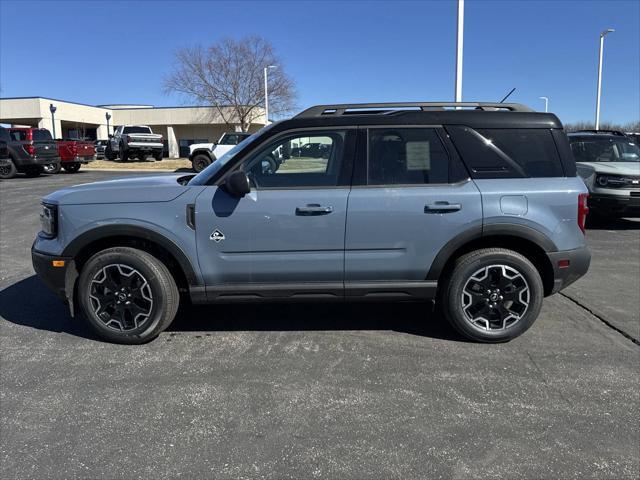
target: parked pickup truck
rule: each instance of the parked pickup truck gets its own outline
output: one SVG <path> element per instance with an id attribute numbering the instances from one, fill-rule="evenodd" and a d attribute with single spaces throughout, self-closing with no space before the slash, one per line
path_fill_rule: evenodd
<path id="1" fill-rule="evenodd" d="M 9 140 L 7 144 L 9 159 L 9 163 L 3 163 L 0 172 L 0 178 L 5 179 L 13 178 L 19 172 L 24 173 L 30 177 L 35 177 L 41 174 L 47 166 L 60 162 L 56 144 L 48 130 L 43 128 L 22 127 L 18 128 L 9 128 Z"/>
<path id="2" fill-rule="evenodd" d="M 250 133 L 241 132 L 223 133 L 217 143 L 205 143 L 193 144 L 189 146 L 190 150 L 189 159 L 192 163 L 193 169 L 198 173 L 230 150 L 235 146 L 250 136 Z"/>
<path id="3" fill-rule="evenodd" d="M 135 157 L 145 161 L 147 155 L 152 155 L 157 161 L 162 160 L 164 147 L 162 134 L 154 134 L 149 126 L 129 125 L 125 125 L 117 128 L 113 135 L 109 135 L 109 138 L 105 152 L 105 157 L 110 160 L 115 160 L 118 156 L 121 161 L 126 161 L 130 158 Z"/>
<path id="4" fill-rule="evenodd" d="M 3 127 L 0 127 L 0 178 L 4 178 L 3 175 L 11 170 L 8 149 L 8 144 L 10 141 L 10 136 L 8 130 Z"/>
<path id="5" fill-rule="evenodd" d="M 80 168 L 81 164 L 85 164 L 94 160 L 95 152 L 95 148 L 93 142 L 74 139 L 64 139 L 60 140 L 56 140 L 58 151 L 60 158 L 60 163 L 45 167 L 45 172 L 50 173 L 58 173 L 62 169 L 69 173 L 76 173 Z"/>

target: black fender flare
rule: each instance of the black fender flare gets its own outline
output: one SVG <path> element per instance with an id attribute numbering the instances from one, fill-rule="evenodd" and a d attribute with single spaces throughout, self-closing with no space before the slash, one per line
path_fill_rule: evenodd
<path id="1" fill-rule="evenodd" d="M 209 157 L 212 162 L 216 159 L 212 152 L 207 149 L 195 149 L 194 152 L 190 154 L 190 158 L 193 162 L 193 158 L 197 155 L 203 154 Z"/>
<path id="2" fill-rule="evenodd" d="M 101 226 L 88 231 L 82 234 L 69 243 L 62 253 L 62 256 L 73 258 L 75 259 L 79 252 L 94 242 L 111 237 L 123 237 L 136 238 L 153 242 L 162 247 L 173 256 L 180 266 L 183 271 L 189 286 L 193 286 L 202 285 L 191 262 L 180 246 L 179 246 L 172 240 L 153 230 L 140 226 L 134 225 L 115 224 Z"/>
<path id="3" fill-rule="evenodd" d="M 558 249 L 554 242 L 546 235 L 538 230 L 526 225 L 511 223 L 496 223 L 481 226 L 477 225 L 457 235 L 444 245 L 434 259 L 425 280 L 438 280 L 443 271 L 446 264 L 454 253 L 465 245 L 475 240 L 494 237 L 510 237 L 519 238 L 534 243 L 546 252 L 556 252 Z"/>

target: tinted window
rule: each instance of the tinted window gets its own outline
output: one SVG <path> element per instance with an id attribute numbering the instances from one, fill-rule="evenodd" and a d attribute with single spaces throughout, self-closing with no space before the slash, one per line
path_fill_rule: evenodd
<path id="1" fill-rule="evenodd" d="M 238 134 L 225 134 L 221 140 L 220 144 L 223 145 L 236 145 L 246 138 L 247 138 L 248 135 Z"/>
<path id="2" fill-rule="evenodd" d="M 272 144 L 247 162 L 244 169 L 257 188 L 287 188 L 325 186 L 337 186 L 343 159 L 346 135 L 345 131 L 334 131 L 309 134 L 302 134 L 291 136 Z M 322 145 L 318 148 L 310 149 L 306 145 Z"/>
<path id="3" fill-rule="evenodd" d="M 26 141 L 26 131 L 22 130 L 11 130 L 10 133 L 11 137 L 13 141 Z"/>
<path id="4" fill-rule="evenodd" d="M 32 133 L 32 137 L 34 141 L 43 141 L 52 140 L 52 138 L 51 134 L 48 130 L 44 129 L 39 129 L 37 130 L 33 130 Z"/>
<path id="5" fill-rule="evenodd" d="M 0 140 L 7 142 L 9 142 L 11 139 L 10 135 L 8 130 L 4 128 L 0 128 Z"/>
<path id="6" fill-rule="evenodd" d="M 152 133 L 150 128 L 148 127 L 136 126 L 128 126 L 124 128 L 122 133 L 125 134 L 134 134 L 138 133 L 147 134 Z"/>
<path id="7" fill-rule="evenodd" d="M 471 170 L 473 178 L 510 178 L 533 177 L 558 177 L 564 175 L 560 160 L 551 131 L 547 129 L 481 129 L 477 131 L 467 127 L 455 126 L 447 128 L 463 160 Z"/>
<path id="8" fill-rule="evenodd" d="M 386 128 L 384 129 L 369 129 L 368 164 L 368 185 L 382 185 L 403 184 L 407 185 L 424 184 L 436 184 L 449 183 L 461 180 L 450 173 L 450 163 L 449 156 L 435 130 L 431 128 Z"/>

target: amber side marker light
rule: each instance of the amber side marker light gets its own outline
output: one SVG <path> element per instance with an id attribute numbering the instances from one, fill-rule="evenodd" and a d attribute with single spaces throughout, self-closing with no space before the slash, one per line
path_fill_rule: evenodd
<path id="1" fill-rule="evenodd" d="M 566 259 L 562 260 L 559 260 L 557 263 L 558 268 L 561 269 L 568 268 L 570 265 L 570 260 Z"/>
<path id="2" fill-rule="evenodd" d="M 52 262 L 52 266 L 55 267 L 64 267 L 65 265 L 65 261 L 63 260 L 53 260 Z"/>

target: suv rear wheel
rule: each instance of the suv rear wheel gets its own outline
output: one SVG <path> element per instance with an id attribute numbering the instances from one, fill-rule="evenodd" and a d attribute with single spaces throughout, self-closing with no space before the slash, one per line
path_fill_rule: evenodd
<path id="1" fill-rule="evenodd" d="M 535 321 L 539 313 L 544 295 L 543 284 L 538 271 L 527 258 L 517 252 L 501 248 L 488 248 L 475 251 L 462 256 L 457 260 L 451 273 L 444 279 L 444 286 L 439 295 L 439 301 L 445 315 L 454 328 L 463 335 L 473 340 L 483 342 L 502 342 L 510 340 L 525 332 Z"/>
<path id="2" fill-rule="evenodd" d="M 84 315 L 92 329 L 102 338 L 111 342 L 127 344 L 140 344 L 153 339 L 169 326 L 176 314 L 179 302 L 179 293 L 173 277 L 165 265 L 152 255 L 137 249 L 126 247 L 114 247 L 99 252 L 90 258 L 83 268 L 79 280 L 78 299 Z"/>
<path id="3" fill-rule="evenodd" d="M 2 159 L 0 162 L 0 179 L 10 179 L 14 177 L 17 173 L 17 169 L 12 159 Z"/>

